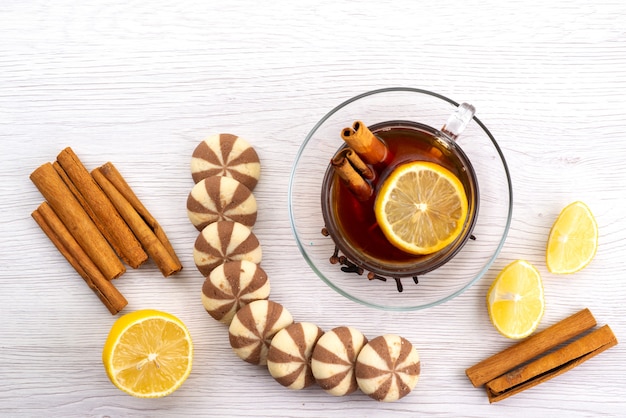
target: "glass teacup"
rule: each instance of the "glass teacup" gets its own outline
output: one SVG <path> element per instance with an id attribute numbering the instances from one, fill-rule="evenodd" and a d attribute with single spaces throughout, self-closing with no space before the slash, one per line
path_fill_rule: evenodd
<path id="1" fill-rule="evenodd" d="M 370 182 L 373 193 L 368 200 L 359 199 L 347 188 L 331 165 L 327 169 L 322 184 L 321 197 L 322 213 L 325 224 L 325 231 L 333 240 L 337 249 L 329 261 L 341 264 L 344 271 L 368 274 L 369 278 L 394 278 L 413 277 L 416 282 L 417 277 L 438 268 L 453 258 L 472 236 L 479 208 L 479 190 L 475 172 L 469 159 L 455 140 L 474 115 L 474 107 L 462 103 L 439 130 L 418 121 L 394 120 L 379 122 L 368 127 L 371 132 L 384 143 L 393 157 L 382 164 L 369 164 L 376 175 Z M 468 202 L 468 211 L 461 232 L 455 240 L 440 251 L 425 255 L 410 254 L 395 247 L 387 239 L 376 222 L 374 203 L 378 189 L 389 173 L 400 165 L 412 161 L 428 161 L 436 163 L 449 170 L 462 183 Z"/>

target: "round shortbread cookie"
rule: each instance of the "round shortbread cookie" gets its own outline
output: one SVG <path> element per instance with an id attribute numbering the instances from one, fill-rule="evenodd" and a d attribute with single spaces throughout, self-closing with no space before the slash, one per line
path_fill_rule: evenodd
<path id="1" fill-rule="evenodd" d="M 386 402 L 395 401 L 407 395 L 415 386 L 419 378 L 421 365 L 418 352 L 408 340 L 396 335 L 389 334 L 377 337 L 365 345 L 358 356 L 355 368 L 355 373 L 359 389 L 375 400 Z"/>
<path id="2" fill-rule="evenodd" d="M 325 333 L 318 341 L 312 353 L 311 365 L 312 373 L 320 387 L 330 394 L 336 396 L 344 396 L 356 391 L 358 387 L 354 371 L 355 364 L 360 351 L 367 342 L 367 338 L 359 331 L 351 327 L 344 326 L 335 328 Z"/>
<path id="3" fill-rule="evenodd" d="M 323 335 L 323 330 L 314 324 L 306 322 L 292 324 L 281 330 L 273 337 L 268 351 L 267 362 L 268 369 L 273 378 L 280 384 L 290 389 L 299 390 L 307 387 L 315 383 L 310 364 L 312 352 L 319 338 Z"/>
<path id="4" fill-rule="evenodd" d="M 268 300 L 258 300 L 244 306 L 235 314 L 229 327 L 229 339 L 231 346 L 236 354 L 245 361 L 253 364 L 262 365 L 266 365 L 268 352 L 271 341 L 275 334 L 284 328 L 293 323 L 293 319 L 290 313 L 281 305 L 275 302 Z"/>
<path id="5" fill-rule="evenodd" d="M 251 302 L 268 298 L 270 293 L 270 284 L 266 272 L 258 265 L 246 260 L 228 261 L 213 269 L 202 286 L 202 304 L 211 317 L 225 324 L 230 324 L 236 312 L 242 307 Z"/>
<path id="6" fill-rule="evenodd" d="M 202 180 L 193 187 L 187 199 L 187 211 L 189 219 L 195 227 L 199 230 L 214 222 L 225 220 L 238 222 L 250 228 L 254 226 L 257 216 L 257 205 L 255 197 L 248 188 L 238 181 L 229 177 L 213 176 Z"/>
<path id="7" fill-rule="evenodd" d="M 224 262 L 238 260 L 246 260 L 257 264 L 261 262 L 262 256 L 262 252 L 260 244 L 257 238 L 248 227 L 236 222 L 228 221 L 219 221 L 211 224 L 204 228 L 198 236 L 194 244 L 193 257 L 197 268 L 204 277 L 208 277 L 212 270 Z"/>
<path id="8" fill-rule="evenodd" d="M 202 141 L 195 149 L 192 155 L 191 166 L 191 174 L 195 183 L 212 176 L 222 176 L 234 178 L 242 183 L 252 191 L 258 182 L 260 175 L 260 164 L 258 155 L 252 146 L 245 140 L 238 136 L 225 133 L 210 136 Z"/>

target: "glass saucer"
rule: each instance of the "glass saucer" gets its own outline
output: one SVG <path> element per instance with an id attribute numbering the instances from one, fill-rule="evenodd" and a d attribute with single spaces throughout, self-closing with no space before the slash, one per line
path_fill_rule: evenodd
<path id="1" fill-rule="evenodd" d="M 478 215 L 473 231 L 473 239 L 468 241 L 453 259 L 435 270 L 414 278 L 382 278 L 368 279 L 367 272 L 359 275 L 349 264 L 331 263 L 330 259 L 337 252 L 332 238 L 321 233 L 325 226 L 321 208 L 321 187 L 330 159 L 344 143 L 340 135 L 341 130 L 356 120 L 362 120 L 368 125 L 394 120 L 418 121 L 437 129 L 441 128 L 459 104 L 439 94 L 416 88 L 388 88 L 367 92 L 347 100 L 330 111 L 315 125 L 302 144 L 296 157 L 290 177 L 288 195 L 290 223 L 301 253 L 314 272 L 330 287 L 350 300 L 379 309 L 402 311 L 423 309 L 443 303 L 463 293 L 487 272 L 503 247 L 511 223 L 512 209 L 512 189 L 510 175 L 504 156 L 495 139 L 484 124 L 475 116 L 461 135 L 456 141 L 471 161 L 476 173 L 480 194 Z"/>

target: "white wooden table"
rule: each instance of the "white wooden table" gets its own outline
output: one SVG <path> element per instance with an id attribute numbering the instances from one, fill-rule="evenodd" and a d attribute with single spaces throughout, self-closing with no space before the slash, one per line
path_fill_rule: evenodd
<path id="1" fill-rule="evenodd" d="M 547 306 L 540 330 L 586 306 L 622 340 L 626 334 L 626 219 L 626 4 L 622 1 L 486 1 L 476 5 L 448 0 L 427 4 L 409 1 L 275 1 L 189 2 L 103 0 L 96 2 L 27 0 L 0 4 L 0 177 L 0 314 L 0 416 L 312 416 L 463 416 L 467 417 L 534 416 L 622 416 L 626 411 L 626 352 L 620 344 L 563 376 L 491 406 L 482 389 L 473 388 L 463 370 L 513 343 L 496 333 L 489 321 L 483 298 L 499 269 L 519 257 L 532 262 L 543 275 Z M 505 247 L 489 272 L 464 294 L 442 305 L 422 311 L 397 313 L 375 310 L 346 300 L 319 280 L 299 254 L 288 222 L 287 191 L 290 168 L 301 142 L 318 119 L 338 103 L 364 91 L 391 86 L 422 87 L 477 106 L 479 116 L 499 142 L 511 170 L 514 194 L 513 222 Z M 199 295 L 203 279 L 194 268 L 191 249 L 197 233 L 186 219 L 185 202 L 192 183 L 188 168 L 192 150 L 205 135 L 228 131 L 245 137 L 256 147 L 263 164 L 262 180 L 255 191 L 260 210 L 255 230 L 264 249 L 263 266 L 271 278 L 273 299 L 285 305 L 297 320 L 314 322 L 324 329 L 350 324 L 370 337 L 397 332 L 419 347 L 423 372 L 415 392 L 393 404 L 380 404 L 359 393 L 337 399 L 316 388 L 292 392 L 277 384 L 266 371 L 240 361 L 230 350 L 226 329 L 204 312 Z M 125 312 L 143 308 L 161 309 L 179 316 L 189 327 L 195 343 L 194 369 L 182 388 L 167 398 L 152 400 L 133 399 L 110 385 L 101 364 L 101 347 L 114 320 L 29 217 L 43 198 L 27 177 L 32 171 L 70 145 L 89 168 L 112 160 L 168 233 L 186 268 L 175 278 L 163 279 L 152 262 L 115 282 L 130 302 Z M 589 267 L 570 277 L 556 277 L 545 270 L 544 247 L 551 224 L 562 207 L 575 200 L 585 200 L 596 216 L 600 229 L 599 252 Z"/>

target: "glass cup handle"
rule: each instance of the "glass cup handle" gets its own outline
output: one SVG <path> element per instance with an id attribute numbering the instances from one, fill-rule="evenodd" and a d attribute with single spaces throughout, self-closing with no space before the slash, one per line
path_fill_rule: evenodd
<path id="1" fill-rule="evenodd" d="M 473 117 L 476 110 L 473 105 L 466 103 L 462 103 L 457 108 L 450 116 L 442 128 L 441 131 L 448 135 L 452 139 L 456 139 L 461 134 Z"/>

